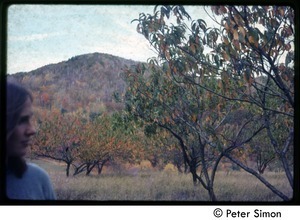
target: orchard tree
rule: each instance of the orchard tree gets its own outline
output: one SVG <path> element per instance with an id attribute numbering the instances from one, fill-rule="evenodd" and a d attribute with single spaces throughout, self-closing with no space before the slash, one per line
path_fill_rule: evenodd
<path id="1" fill-rule="evenodd" d="M 245 157 L 250 151 L 254 152 L 250 144 L 259 133 L 264 132 L 271 143 L 268 147 L 273 149 L 277 159 L 281 161 L 291 187 L 293 187 L 292 167 L 288 162 L 288 155 L 293 152 L 294 83 L 294 12 L 291 7 L 279 6 L 211 6 L 213 14 L 220 17 L 219 22 L 220 28 L 209 28 L 203 19 L 192 20 L 183 6 L 172 6 L 155 6 L 153 15 L 141 13 L 138 19 L 133 20 L 137 22 L 137 31 L 146 38 L 157 52 L 159 58 L 149 60 L 149 71 L 144 64 L 125 71 L 125 78 L 129 84 L 125 99 L 128 112 L 140 118 L 147 123 L 154 123 L 167 130 L 178 140 L 184 159 L 190 168 L 194 182 L 198 181 L 207 189 L 212 200 L 216 199 L 213 190 L 214 176 L 219 162 L 224 156 L 248 172 L 254 175 L 270 189 L 284 200 L 290 199 L 269 183 L 266 179 L 244 163 Z M 245 110 L 251 113 L 237 125 L 226 124 L 229 113 L 237 110 Z M 285 126 L 279 136 L 278 127 Z M 197 172 L 197 167 L 201 167 L 200 175 Z M 176 25 L 170 22 L 176 19 Z M 209 174 L 209 166 L 213 171 Z"/>
<path id="2" fill-rule="evenodd" d="M 104 165 L 110 160 L 110 156 L 111 146 L 114 143 L 113 136 L 107 132 L 110 131 L 109 122 L 108 118 L 102 115 L 93 120 L 85 122 L 87 123 L 82 127 L 81 140 L 81 146 L 79 150 L 79 154 L 76 161 L 73 165 L 74 165 L 75 171 L 73 175 L 76 175 L 84 171 L 86 172 L 86 175 L 89 175 L 96 166 L 98 169 L 98 174 L 100 174 Z"/>
<path id="3" fill-rule="evenodd" d="M 32 153 L 37 156 L 42 157 L 48 158 L 66 163 L 66 175 L 69 176 L 71 166 L 77 158 L 79 154 L 79 150 L 81 142 L 80 135 L 82 131 L 82 119 L 76 115 L 65 114 L 61 114 L 59 110 L 55 109 L 49 112 L 45 111 L 41 112 L 41 115 L 37 116 L 38 124 L 37 134 L 35 136 L 33 140 Z"/>
<path id="4" fill-rule="evenodd" d="M 239 126 L 233 127 L 238 134 L 233 134 L 233 130 L 225 131 L 228 127 L 225 123 L 230 111 L 235 110 L 240 105 L 228 103 L 218 96 L 211 96 L 209 92 L 194 85 L 182 83 L 177 83 L 172 76 L 165 75 L 165 70 L 162 70 L 153 65 L 146 71 L 151 71 L 151 75 L 147 76 L 144 72 L 147 68 L 142 64 L 135 68 L 129 69 L 123 73 L 129 85 L 125 97 L 126 109 L 129 114 L 139 118 L 146 124 L 147 131 L 155 133 L 160 131 L 156 127 L 162 128 L 169 132 L 178 142 L 178 146 L 181 152 L 184 164 L 187 164 L 192 175 L 194 184 L 201 183 L 206 190 L 207 188 L 211 200 L 216 200 L 213 188 L 214 179 L 217 168 L 220 161 L 225 154 L 225 150 L 233 150 L 233 146 L 242 146 L 250 141 L 255 134 L 261 130 L 263 126 L 256 122 L 254 117 L 250 116 L 241 120 Z M 220 90 L 218 80 L 214 78 L 208 78 L 202 83 L 208 84 Z M 245 133 L 249 126 L 254 124 L 259 125 L 252 129 L 252 134 Z M 229 142 L 224 146 L 225 141 Z"/>
<path id="5" fill-rule="evenodd" d="M 105 164 L 109 162 L 121 161 L 132 162 L 137 154 L 135 147 L 136 147 L 135 136 L 129 133 L 130 126 L 126 128 L 121 126 L 122 123 L 118 120 L 120 116 L 116 113 L 115 115 L 111 116 L 105 114 L 95 117 L 93 117 L 90 121 L 86 123 L 82 130 L 81 137 L 81 146 L 79 150 L 79 154 L 76 163 L 74 163 L 75 170 L 74 175 L 76 175 L 86 170 L 86 175 L 89 175 L 94 168 L 96 167 L 98 171 L 98 174 L 101 174 L 102 169 Z M 117 119 L 119 127 L 115 126 L 116 122 Z"/>
<path id="6" fill-rule="evenodd" d="M 37 112 L 37 134 L 33 140 L 32 154 L 35 156 L 48 158 L 66 163 L 66 175 L 69 176 L 71 167 L 74 166 L 74 175 L 84 172 L 89 175 L 94 168 L 97 168 L 98 174 L 100 174 L 104 165 L 109 162 L 129 162 L 134 163 L 139 154 L 138 145 L 140 139 L 134 133 L 130 131 L 131 126 L 125 122 L 121 123 L 118 115 L 109 116 L 105 114 L 101 114 L 91 117 L 88 114 L 81 111 L 70 113 L 62 113 L 57 109 L 53 109 L 51 112 L 39 109 Z M 119 126 L 116 126 L 116 119 Z"/>
<path id="7" fill-rule="evenodd" d="M 166 130 L 161 128 L 154 123 L 150 124 L 144 126 L 144 136 L 142 140 L 143 149 L 144 153 L 144 159 L 150 161 L 152 167 L 160 169 L 160 170 L 164 168 L 166 164 L 171 163 L 177 168 L 179 172 L 183 172 L 181 167 L 185 165 L 184 162 L 180 149 L 179 150 L 176 146 L 177 143 L 175 138 Z M 185 166 L 185 172 L 188 167 Z"/>
<path id="8" fill-rule="evenodd" d="M 293 166 L 290 166 L 288 159 L 291 152 L 293 153 L 294 119 L 294 109 L 295 105 L 294 100 L 294 38 L 295 31 L 294 20 L 294 9 L 288 6 L 253 6 L 249 7 L 245 6 L 213 6 L 211 8 L 213 13 L 222 17 L 221 19 L 222 31 L 220 35 L 222 43 L 217 45 L 214 56 L 224 60 L 223 66 L 227 72 L 229 71 L 233 74 L 243 75 L 244 79 L 248 84 L 250 92 L 245 97 L 242 101 L 247 102 L 259 108 L 263 117 L 270 145 L 276 153 L 277 158 L 281 161 L 291 187 L 293 188 L 293 177 L 292 170 Z"/>

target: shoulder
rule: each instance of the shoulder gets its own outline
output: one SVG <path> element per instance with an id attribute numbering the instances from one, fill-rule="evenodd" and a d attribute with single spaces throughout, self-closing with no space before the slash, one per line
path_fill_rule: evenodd
<path id="1" fill-rule="evenodd" d="M 48 179 L 49 177 L 47 172 L 42 168 L 36 164 L 32 163 L 27 163 L 27 167 L 28 167 L 27 173 L 30 175 L 33 175 L 40 178 Z"/>
<path id="2" fill-rule="evenodd" d="M 38 172 L 46 173 L 46 171 L 38 165 L 34 163 L 28 162 L 27 163 L 28 169 Z"/>
<path id="3" fill-rule="evenodd" d="M 48 173 L 42 168 L 37 165 L 32 163 L 26 162 L 27 166 L 27 169 L 22 178 L 18 178 L 13 175 L 7 175 L 7 197 L 15 199 L 24 199 L 51 200 L 55 199 L 55 194 Z"/>
<path id="4" fill-rule="evenodd" d="M 27 163 L 28 168 L 27 173 L 28 173 L 28 177 L 35 182 L 36 186 L 40 186 L 43 192 L 44 196 L 44 198 L 48 200 L 52 200 L 56 198 L 53 188 L 52 183 L 48 174 L 45 170 L 36 164 L 32 163 Z"/>

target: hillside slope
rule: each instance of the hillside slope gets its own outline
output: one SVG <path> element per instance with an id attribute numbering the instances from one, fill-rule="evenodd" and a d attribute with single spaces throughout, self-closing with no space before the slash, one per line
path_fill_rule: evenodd
<path id="1" fill-rule="evenodd" d="M 129 66 L 137 64 L 138 62 L 133 61 L 107 54 L 97 53 L 74 56 L 66 61 L 55 64 L 47 65 L 32 71 L 13 74 L 8 76 L 8 80 L 16 81 L 22 84 L 32 92 L 35 100 L 35 105 L 45 108 L 54 108 L 63 109 L 68 112 L 76 110 L 80 108 L 85 108 L 93 112 L 106 111 L 113 111 L 118 110 L 121 108 L 120 104 L 115 103 L 113 99 L 113 93 L 116 92 L 122 93 L 125 91 L 126 85 L 120 74 L 125 66 Z"/>

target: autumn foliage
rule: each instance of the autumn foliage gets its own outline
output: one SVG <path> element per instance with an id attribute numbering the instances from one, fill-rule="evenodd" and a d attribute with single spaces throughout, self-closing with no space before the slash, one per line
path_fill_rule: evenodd
<path id="1" fill-rule="evenodd" d="M 284 192 L 276 188 L 263 174 L 267 167 L 273 164 L 284 172 L 291 188 L 294 188 L 294 144 L 294 80 L 295 76 L 294 61 L 294 39 L 295 29 L 293 8 L 286 6 L 216 6 L 205 7 L 218 28 L 208 26 L 202 18 L 191 18 L 183 6 L 154 6 L 153 14 L 140 13 L 139 17 L 133 20 L 139 34 L 143 35 L 157 53 L 157 58 L 150 58 L 147 63 L 126 62 L 119 58 L 112 62 L 110 56 L 98 54 L 88 55 L 90 59 L 86 60 L 81 56 L 75 57 L 55 67 L 49 67 L 53 72 L 46 72 L 47 68 L 37 71 L 35 80 L 26 75 L 20 80 L 34 91 L 33 95 L 37 105 L 35 109 L 37 130 L 32 149 L 32 155 L 49 158 L 66 163 L 66 176 L 84 173 L 88 176 L 94 170 L 100 175 L 104 165 L 132 163 L 139 163 L 144 160 L 149 160 L 153 168 L 161 171 L 166 164 L 171 163 L 181 172 L 190 173 L 194 185 L 201 185 L 208 193 L 210 200 L 218 200 L 214 188 L 215 175 L 226 163 L 237 169 L 242 169 L 255 177 L 269 189 L 283 200 L 290 199 Z M 60 92 L 55 92 L 57 88 L 54 82 L 61 70 L 65 78 L 60 83 Z M 87 65 L 89 78 L 84 78 L 81 72 Z M 100 68 L 103 74 L 98 74 Z M 101 60 L 94 60 L 102 56 Z"/>
<path id="2" fill-rule="evenodd" d="M 93 169 L 93 168 L 97 168 L 99 175 L 106 162 L 121 161 L 134 162 L 134 158 L 138 155 L 135 151 L 134 147 L 136 146 L 137 141 L 134 142 L 132 138 L 128 135 L 124 135 L 124 131 L 115 126 L 114 128 L 112 122 L 113 116 L 103 115 L 93 118 L 88 117 L 84 112 L 62 113 L 55 109 L 51 111 L 40 111 L 41 116 L 37 114 L 37 120 L 38 132 L 34 139 L 32 150 L 32 153 L 37 156 L 49 158 L 66 163 L 66 175 L 69 176 L 71 167 L 72 166 L 74 171 L 73 175 L 85 172 L 88 176 Z"/>
<path id="3" fill-rule="evenodd" d="M 288 6 L 211 6 L 212 18 L 221 28 L 208 27 L 205 21 L 201 19 L 193 20 L 183 6 L 155 6 L 153 15 L 140 13 L 139 18 L 133 20 L 137 25 L 137 32 L 143 35 L 157 53 L 158 57 L 149 60 L 148 65 L 139 65 L 134 68 L 128 68 L 124 73 L 124 77 L 129 85 L 124 100 L 128 114 L 138 118 L 149 125 L 155 125 L 169 132 L 178 142 L 178 147 L 181 151 L 185 162 L 189 166 L 195 185 L 198 181 L 207 191 L 212 201 L 217 199 L 214 191 L 214 178 L 220 162 L 223 158 L 227 158 L 234 164 L 255 176 L 273 192 L 286 201 L 290 199 L 272 185 L 261 174 L 270 162 L 276 160 L 281 163 L 291 187 L 293 188 L 293 163 L 291 159 L 293 154 L 294 83 L 294 10 Z M 257 160 L 256 167 L 247 163 L 252 160 Z M 238 117 L 241 113 L 245 117 Z M 176 25 L 171 21 L 176 20 Z"/>

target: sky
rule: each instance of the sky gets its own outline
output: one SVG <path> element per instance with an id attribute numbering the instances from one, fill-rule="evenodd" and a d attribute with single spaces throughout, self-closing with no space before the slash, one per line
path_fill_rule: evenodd
<path id="1" fill-rule="evenodd" d="M 78 55 L 97 52 L 110 54 L 138 61 L 147 61 L 148 58 L 157 56 L 151 48 L 149 43 L 142 35 L 137 33 L 136 28 L 137 22 L 130 23 L 132 20 L 138 18 L 140 12 L 153 14 L 154 5 L 11 5 L 8 9 L 7 38 L 7 73 L 12 74 L 18 72 L 25 72 L 33 70 L 48 64 L 56 63 L 67 60 Z M 201 6 L 189 6 L 184 8 L 191 15 L 192 19 L 196 19 L 200 18 L 206 20 L 210 19 Z"/>

